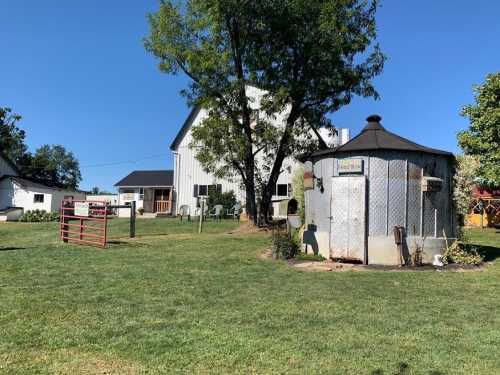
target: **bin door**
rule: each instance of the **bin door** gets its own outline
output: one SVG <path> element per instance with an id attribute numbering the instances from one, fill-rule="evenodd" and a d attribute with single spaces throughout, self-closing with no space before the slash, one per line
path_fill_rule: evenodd
<path id="1" fill-rule="evenodd" d="M 331 225 L 330 256 L 333 258 L 341 258 L 365 262 L 366 230 L 366 180 L 365 176 L 341 176 L 332 178 L 331 217 Z"/>

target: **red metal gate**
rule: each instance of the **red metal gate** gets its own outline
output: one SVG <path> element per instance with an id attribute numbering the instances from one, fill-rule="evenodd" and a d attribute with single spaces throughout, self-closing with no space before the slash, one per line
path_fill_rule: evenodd
<path id="1" fill-rule="evenodd" d="M 60 236 L 62 241 L 67 242 L 74 242 L 87 245 L 91 245 L 106 248 L 107 236 L 108 206 L 107 202 L 99 201 L 64 199 L 61 204 L 60 213 Z"/>

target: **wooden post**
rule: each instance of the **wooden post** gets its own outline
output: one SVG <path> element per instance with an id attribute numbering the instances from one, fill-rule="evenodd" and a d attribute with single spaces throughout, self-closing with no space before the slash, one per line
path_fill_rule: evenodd
<path id="1" fill-rule="evenodd" d="M 484 229 L 484 222 L 483 224 L 484 218 L 484 204 L 482 200 L 480 201 L 481 203 L 481 214 L 480 221 L 481 229 Z"/>
<path id="2" fill-rule="evenodd" d="M 135 238 L 136 211 L 136 201 L 132 201 L 131 203 L 130 222 L 130 238 Z"/>
<path id="3" fill-rule="evenodd" d="M 80 219 L 80 234 L 79 236 L 80 240 L 83 240 L 83 219 Z"/>
<path id="4" fill-rule="evenodd" d="M 199 221 L 198 233 L 200 234 L 202 231 L 202 227 L 204 212 L 204 202 L 203 198 L 200 203 L 201 205 L 200 207 L 201 211 Z"/>

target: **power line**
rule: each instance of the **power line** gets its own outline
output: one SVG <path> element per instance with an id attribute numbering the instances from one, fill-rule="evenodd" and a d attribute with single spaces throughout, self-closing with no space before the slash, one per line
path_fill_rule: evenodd
<path id="1" fill-rule="evenodd" d="M 164 155 L 166 154 L 156 154 L 158 155 L 153 155 L 133 160 L 121 161 L 106 163 L 101 164 L 87 165 L 81 166 L 81 168 L 90 168 L 103 167 L 119 165 L 124 164 L 131 164 L 146 160 L 157 158 L 166 156 Z"/>

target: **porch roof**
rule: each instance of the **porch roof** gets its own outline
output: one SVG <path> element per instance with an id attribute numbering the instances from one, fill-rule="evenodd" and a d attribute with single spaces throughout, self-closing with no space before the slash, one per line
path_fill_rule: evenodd
<path id="1" fill-rule="evenodd" d="M 124 178 L 115 184 L 114 186 L 119 187 L 169 187 L 173 186 L 173 170 L 144 170 L 142 171 L 134 171 Z"/>

